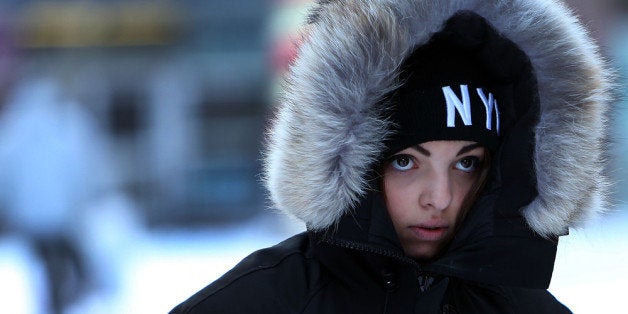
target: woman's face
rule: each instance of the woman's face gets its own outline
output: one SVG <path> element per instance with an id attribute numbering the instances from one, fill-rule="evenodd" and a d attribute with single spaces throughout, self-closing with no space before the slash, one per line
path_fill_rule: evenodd
<path id="1" fill-rule="evenodd" d="M 417 260 L 428 260 L 436 256 L 440 251 L 452 238 L 462 213 L 463 202 L 480 177 L 485 156 L 485 149 L 475 142 L 463 141 L 431 141 L 402 150 L 390 158 L 384 166 L 383 185 L 387 208 L 404 251 L 409 256 Z"/>

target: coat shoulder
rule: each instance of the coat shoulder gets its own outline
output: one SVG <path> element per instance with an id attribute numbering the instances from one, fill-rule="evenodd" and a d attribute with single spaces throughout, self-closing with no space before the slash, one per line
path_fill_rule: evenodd
<path id="1" fill-rule="evenodd" d="M 445 309 L 452 310 L 453 313 L 511 313 L 560 314 L 567 314 L 572 313 L 569 309 L 553 296 L 548 290 L 540 288 L 527 288 L 508 286 L 502 286 L 490 285 L 462 280 L 454 279 L 450 280 L 449 294 L 445 304 Z"/>
<path id="2" fill-rule="evenodd" d="M 566 314 L 571 314 L 572 312 L 568 307 L 563 304 L 554 296 L 549 291 L 542 289 L 510 288 L 507 292 L 511 301 L 519 311 L 519 313 L 529 313 L 544 314 L 542 313 L 553 314 L 557 313 Z"/>
<path id="3" fill-rule="evenodd" d="M 215 281 L 196 293 L 172 310 L 170 314 L 213 313 L 291 313 L 300 311 L 307 303 L 312 296 L 326 284 L 322 269 L 317 261 L 309 252 L 310 243 L 307 234 L 303 233 L 292 237 L 274 246 L 256 251 L 245 258 L 232 269 Z"/>

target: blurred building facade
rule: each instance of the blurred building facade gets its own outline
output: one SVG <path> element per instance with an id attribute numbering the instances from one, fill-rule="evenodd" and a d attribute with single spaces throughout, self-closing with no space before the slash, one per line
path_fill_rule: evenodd
<path id="1" fill-rule="evenodd" d="M 269 102 L 268 81 L 272 70 L 267 61 L 267 21 L 271 8 L 267 0 L 224 0 L 202 1 L 9 1 L 1 4 L 6 16 L 11 17 L 5 28 L 12 36 L 20 66 L 13 81 L 39 76 L 54 78 L 62 88 L 64 96 L 75 100 L 92 113 L 106 131 L 115 166 L 117 184 L 137 202 L 148 222 L 153 224 L 204 223 L 245 217 L 260 211 L 264 204 L 264 197 L 259 184 L 259 150 Z"/>
<path id="2" fill-rule="evenodd" d="M 148 221 L 153 224 L 204 223 L 246 217 L 265 208 L 265 196 L 260 184 L 260 163 L 263 132 L 278 86 L 276 79 L 294 56 L 305 14 L 313 0 L 273 0 L 93 1 L 0 1 L 5 22 L 2 27 L 13 37 L 20 63 L 20 75 L 53 77 L 59 81 L 65 93 L 87 108 L 105 128 L 114 159 L 117 184 L 137 201 Z M 608 16 L 618 2 L 609 0 L 594 3 L 572 0 L 575 9 L 594 30 L 592 34 L 606 45 L 610 41 L 607 30 L 613 26 Z"/>

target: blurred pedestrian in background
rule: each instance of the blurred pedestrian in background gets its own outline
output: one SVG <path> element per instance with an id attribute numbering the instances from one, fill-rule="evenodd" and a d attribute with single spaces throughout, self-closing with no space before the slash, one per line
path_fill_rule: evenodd
<path id="1" fill-rule="evenodd" d="M 84 254 L 77 240 L 80 236 L 78 228 L 82 221 L 87 204 L 95 198 L 98 191 L 98 174 L 93 171 L 99 167 L 99 153 L 92 149 L 100 144 L 90 116 L 77 104 L 63 98 L 54 81 L 37 78 L 20 82 L 5 104 L 0 119 L 0 158 L 3 168 L 0 178 L 0 200 L 6 231 L 24 236 L 31 242 L 35 251 L 44 263 L 47 275 L 50 304 L 53 313 L 61 313 L 64 307 L 77 299 L 89 286 Z"/>
<path id="2" fill-rule="evenodd" d="M 0 90 L 2 94 L 0 109 L 0 194 L 0 216 L 4 235 L 16 235 L 24 239 L 44 266 L 46 277 L 46 295 L 42 306 L 52 313 L 62 313 L 71 304 L 79 300 L 99 285 L 90 255 L 96 251 L 95 243 L 86 244 L 84 240 L 91 237 L 84 227 L 89 216 L 89 210 L 111 190 L 111 171 L 103 135 L 99 125 L 87 109 L 64 94 L 62 87 L 57 80 L 38 73 L 25 74 L 12 41 L 12 35 L 8 32 L 2 34 L 0 70 Z"/>

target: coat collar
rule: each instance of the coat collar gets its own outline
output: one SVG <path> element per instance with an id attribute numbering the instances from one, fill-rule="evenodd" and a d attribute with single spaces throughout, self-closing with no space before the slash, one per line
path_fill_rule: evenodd
<path id="1" fill-rule="evenodd" d="M 549 285 L 552 274 L 558 240 L 543 238 L 527 227 L 523 216 L 505 211 L 499 212 L 492 210 L 499 198 L 494 189 L 489 188 L 466 217 L 452 242 L 441 256 L 429 263 L 419 263 L 404 254 L 390 218 L 387 212 L 383 198 L 379 192 L 370 192 L 355 210 L 343 216 L 337 225 L 322 232 L 310 231 L 310 237 L 315 247 L 319 247 L 319 259 L 334 266 L 333 269 L 350 269 L 355 266 L 356 258 L 361 259 L 360 265 L 376 276 L 380 276 L 382 271 L 388 271 L 392 269 L 409 268 L 414 270 L 414 277 L 425 275 L 440 277 L 451 277 L 491 285 L 546 289 Z M 339 273 L 346 277 L 350 272 L 340 270 Z M 345 255 L 347 250 L 354 256 L 348 259 Z M 345 267 L 336 266 L 351 263 Z M 525 196 L 520 201 L 525 202 Z"/>

